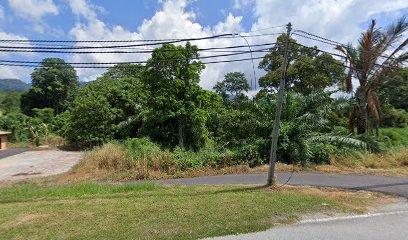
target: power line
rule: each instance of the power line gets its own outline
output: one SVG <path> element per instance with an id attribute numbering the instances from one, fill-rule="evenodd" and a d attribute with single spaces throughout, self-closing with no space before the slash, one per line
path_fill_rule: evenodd
<path id="1" fill-rule="evenodd" d="M 210 64 L 225 63 L 234 62 L 249 61 L 253 59 L 261 59 L 264 57 L 256 57 L 252 58 L 244 58 L 238 59 L 226 60 L 216 61 L 202 62 L 202 64 Z M 44 67 L 39 64 L 23 64 L 5 63 L 0 63 L 0 66 L 4 66 L 21 67 L 27 67 L 31 68 Z M 64 68 L 65 67 L 69 67 L 85 69 L 106 69 L 111 67 L 113 66 L 71 66 L 61 65 L 60 67 Z M 127 66 L 116 65 L 115 67 L 120 68 L 127 68 Z M 167 61 L 179 61 L 176 59 L 170 59 Z M 159 61 L 157 61 L 151 61 L 151 63 L 155 63 Z M 186 60 L 188 59 L 183 59 Z"/>
<path id="2" fill-rule="evenodd" d="M 326 38 L 313 34 L 300 30 L 295 30 L 297 31 L 305 34 L 309 36 L 301 35 L 303 34 L 293 33 L 293 34 L 301 37 L 316 41 L 330 45 L 335 46 L 340 46 L 358 51 L 361 51 L 370 53 L 372 52 L 364 49 L 357 49 L 346 44 L 328 39 L 329 38 Z M 379 57 L 387 59 L 389 58 L 390 59 L 397 60 L 397 58 L 388 56 L 386 55 L 378 55 Z M 404 60 L 401 62 L 405 62 L 408 61 L 408 60 Z"/>
<path id="3" fill-rule="evenodd" d="M 293 43 L 292 41 L 292 44 L 294 44 L 308 48 L 314 49 L 314 50 L 328 54 L 332 54 L 331 55 L 344 57 L 344 56 L 318 49 L 314 47 L 310 47 L 306 46 L 303 45 L 298 43 Z M 333 64 L 341 66 L 351 70 L 359 72 L 364 72 L 360 69 L 356 68 L 352 68 L 342 63 L 335 61 Z M 386 66 L 377 64 L 378 66 L 383 67 L 393 68 L 395 70 L 399 71 L 408 72 L 407 70 L 402 69 L 398 68 L 394 68 L 390 66 Z M 408 82 L 404 81 L 392 80 L 401 83 L 408 83 Z M 300 58 L 297 58 L 295 59 L 306 63 L 308 62 L 304 61 Z"/>
<path id="4" fill-rule="evenodd" d="M 236 53 L 224 54 L 215 55 L 207 56 L 192 58 L 169 59 L 165 59 L 156 61 L 157 62 L 163 62 L 180 61 L 205 59 L 210 58 L 214 58 L 231 56 L 240 55 L 255 52 L 265 52 L 269 49 L 268 48 L 264 48 L 266 49 L 262 49 L 253 51 L 245 51 Z M 106 65 L 127 64 L 138 64 L 147 63 L 150 61 L 129 61 L 127 62 L 96 62 L 92 63 L 88 62 L 72 62 L 56 63 L 54 64 L 62 65 L 66 64 L 73 65 Z M 44 62 L 32 61 L 10 60 L 0 60 L 0 62 L 9 63 L 33 64 L 40 64 Z"/>
<path id="5" fill-rule="evenodd" d="M 86 40 L 82 41 L 78 40 L 34 40 L 26 39 L 28 40 L 14 39 L 0 39 L 0 42 L 6 43 L 23 44 L 30 44 L 44 46 L 51 46 L 48 44 L 40 44 L 43 43 L 126 43 L 149 42 L 153 43 L 134 44 L 130 45 L 104 46 L 99 47 L 121 47 L 144 46 L 157 45 L 161 44 L 170 43 L 205 40 L 219 38 L 237 38 L 234 33 L 229 33 L 227 34 L 222 34 L 204 37 L 194 38 L 184 38 L 162 39 L 152 39 L 146 40 L 148 39 L 134 40 Z M 52 47 L 69 48 L 67 49 L 76 48 L 92 48 L 96 46 L 85 46 L 55 45 L 51 45 Z M 277 33 L 269 33 L 250 35 L 245 35 L 245 37 L 256 37 L 263 36 L 278 35 L 283 34 L 279 32 Z"/>
<path id="6" fill-rule="evenodd" d="M 23 52 L 44 53 L 51 53 L 64 54 L 62 53 L 71 54 L 124 54 L 145 53 L 152 53 L 154 52 L 154 48 L 146 49 L 147 50 L 133 51 L 124 51 L 120 50 L 110 51 L 69 51 L 47 50 L 34 50 L 30 49 L 26 50 L 22 49 L 1 49 L 0 47 L 0 52 Z M 232 49 L 248 47 L 247 45 L 238 45 L 234 46 L 222 47 L 202 48 L 199 48 L 198 51 L 206 51 L 219 50 Z M 261 43 L 263 44 L 258 44 L 250 45 L 251 47 L 255 47 L 268 46 L 276 44 L 277 43 Z M 171 52 L 176 51 L 176 52 L 181 50 L 175 49 L 163 49 L 160 51 L 167 51 Z"/>
<path id="7" fill-rule="evenodd" d="M 79 46 L 57 47 L 26 47 L 6 46 L 0 46 L 0 48 L 13 49 L 95 49 L 116 48 L 124 48 L 142 46 L 149 46 L 165 44 L 169 44 L 181 42 L 194 41 L 213 39 L 228 36 L 232 37 L 232 34 L 219 34 L 221 35 L 216 35 L 212 36 L 196 38 L 190 38 L 174 40 L 166 41 L 160 41 L 152 43 L 134 44 L 124 45 L 120 45 L 98 46 Z M 92 41 L 95 42 L 101 42 L 99 41 Z"/>
<path id="8" fill-rule="evenodd" d="M 291 42 L 291 44 L 293 44 L 297 45 L 311 49 L 328 54 L 334 56 L 344 58 L 346 57 L 342 55 L 330 52 L 319 49 L 316 47 L 311 47 L 307 46 L 297 43 Z M 378 63 L 373 63 L 374 66 L 383 67 L 392 69 L 402 71 L 407 71 L 405 70 L 400 68 L 387 65 L 377 64 Z M 347 66 L 342 64 L 344 66 L 348 68 L 353 69 L 357 71 L 359 69 L 355 68 L 351 68 Z M 363 63 L 365 63 L 366 62 L 360 61 L 358 62 Z M 360 70 L 358 71 L 362 72 L 362 70 Z"/>
<path id="9" fill-rule="evenodd" d="M 273 29 L 286 27 L 286 25 L 280 25 L 278 26 L 272 26 L 264 28 L 251 31 L 250 31 L 246 33 L 257 32 L 267 30 Z"/>

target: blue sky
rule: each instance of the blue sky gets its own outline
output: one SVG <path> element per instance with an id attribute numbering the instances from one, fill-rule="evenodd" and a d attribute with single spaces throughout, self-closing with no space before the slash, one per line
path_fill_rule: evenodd
<path id="1" fill-rule="evenodd" d="M 290 0 L 127 0 L 0 0 L 0 39 L 40 39 L 63 40 L 110 40 L 147 39 L 208 36 L 223 33 L 237 32 L 249 35 L 251 31 L 284 24 L 291 21 L 296 29 L 300 29 L 342 42 L 355 42 L 371 18 L 376 18 L 380 25 L 385 25 L 408 12 L 408 1 L 404 0 Z M 60 57 L 72 62 L 94 62 L 144 60 L 149 57 L 145 55 L 135 56 L 111 55 L 83 55 L 7 54 L 1 53 L 0 59 L 38 61 L 45 57 Z M 241 62 L 228 64 L 211 65 L 203 72 L 201 85 L 209 89 L 229 71 L 243 71 L 249 79 L 253 78 L 251 62 Z M 10 77 L 23 79 L 29 83 L 32 69 L 0 66 L 0 78 Z M 243 39 L 239 39 L 199 42 L 200 47 L 224 46 L 242 44 Z M 88 70 L 78 69 L 79 80 L 88 81 L 93 80 L 101 74 L 104 70 Z M 249 38 L 250 44 L 273 42 L 275 37 Z M 316 45 L 327 50 L 330 46 L 322 46 L 304 39 L 299 39 L 303 44 Z M 284 29 L 271 29 L 257 32 L 258 33 L 272 33 L 284 31 Z M 257 69 L 256 75 L 257 79 L 264 73 Z"/>

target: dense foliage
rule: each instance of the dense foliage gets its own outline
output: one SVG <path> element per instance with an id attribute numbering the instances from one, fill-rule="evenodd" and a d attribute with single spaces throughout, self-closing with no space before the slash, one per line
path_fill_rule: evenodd
<path id="1" fill-rule="evenodd" d="M 54 109 L 55 113 L 58 114 L 62 112 L 67 108 L 74 98 L 79 85 L 75 69 L 64 61 L 64 60 L 56 58 L 47 58 L 42 61 L 41 67 L 36 68 L 31 75 L 32 81 L 32 87 L 27 92 L 23 93 L 21 100 L 21 106 L 22 112 L 28 115 L 33 115 L 32 108 L 50 108 Z"/>
<path id="2" fill-rule="evenodd" d="M 42 65 L 32 72 L 32 87 L 22 94 L 10 92 L 0 94 L 0 129 L 13 132 L 10 137 L 11 142 L 29 142 L 34 145 L 39 145 L 51 136 L 60 136 L 82 147 L 97 147 L 88 167 L 108 167 L 118 171 L 128 171 L 138 169 L 144 174 L 146 166 L 166 172 L 207 167 L 224 167 L 234 165 L 256 166 L 267 162 L 270 154 L 271 134 L 277 103 L 277 92 L 283 61 L 282 52 L 287 36 L 278 37 L 277 44 L 269 50 L 258 67 L 267 72 L 259 81 L 261 89 L 255 96 L 250 98 L 247 93 L 251 90 L 244 73 L 230 72 L 217 82 L 211 92 L 200 87 L 200 74 L 206 67 L 200 60 L 197 46 L 188 43 L 184 46 L 166 44 L 154 50 L 146 65 L 122 64 L 112 67 L 95 80 L 87 84 L 79 84 L 75 70 L 61 59 L 44 59 Z M 334 94 L 350 86 L 343 64 L 327 54 L 319 52 L 316 47 L 305 47 L 290 38 L 287 90 L 282 115 L 278 145 L 278 157 L 281 162 L 306 164 L 330 162 L 330 154 L 347 152 L 351 149 L 381 151 L 384 147 L 401 146 L 406 136 L 387 130 L 380 131 L 384 136 L 377 137 L 353 135 L 346 128 L 352 128 L 361 111 L 359 89 L 356 96 L 344 97 Z M 378 120 L 382 121 L 383 126 L 405 128 L 408 123 L 406 83 L 407 76 L 406 69 L 394 74 L 385 74 L 379 83 L 370 89 L 370 98 L 375 104 L 369 107 L 382 106 L 381 116 L 372 112 L 367 117 L 367 133 L 371 133 L 378 125 Z M 372 98 L 378 94 L 380 101 Z M 348 49 L 340 49 L 349 54 Z"/>

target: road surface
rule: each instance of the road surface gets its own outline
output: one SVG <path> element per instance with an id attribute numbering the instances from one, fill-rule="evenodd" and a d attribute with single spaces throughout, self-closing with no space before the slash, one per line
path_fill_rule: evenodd
<path id="1" fill-rule="evenodd" d="M 18 154 L 20 154 L 21 153 L 29 150 L 29 148 L 10 148 L 12 149 L 8 149 L 2 150 L 0 152 L 0 159 L 1 159 Z"/>
<path id="2" fill-rule="evenodd" d="M 310 173 L 294 173 L 288 184 L 293 185 L 306 185 L 324 187 L 328 187 L 341 188 L 353 190 L 363 190 L 380 192 L 408 198 L 408 178 L 398 177 L 390 177 L 369 175 L 347 174 Z M 246 174 L 230 175 L 212 176 L 189 178 L 172 179 L 151 181 L 143 181 L 131 182 L 130 184 L 135 183 L 148 182 L 152 183 L 165 184 L 196 185 L 202 184 L 209 185 L 240 184 L 246 184 L 257 185 L 266 183 L 267 174 L 261 173 L 259 174 Z M 288 180 L 290 173 L 277 173 L 279 183 L 284 183 Z"/>
<path id="3" fill-rule="evenodd" d="M 214 240 L 248 240 L 250 239 L 263 240 L 346 240 L 350 239 L 357 240 L 400 240 L 408 238 L 408 207 L 403 210 L 397 211 L 345 217 L 326 219 L 307 220 L 293 225 L 279 226 L 266 231 L 253 233 L 212 238 Z"/>

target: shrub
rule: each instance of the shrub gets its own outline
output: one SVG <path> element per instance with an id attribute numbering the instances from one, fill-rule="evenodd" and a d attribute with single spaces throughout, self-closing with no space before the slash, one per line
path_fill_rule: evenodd
<path id="1" fill-rule="evenodd" d="M 407 127 L 408 123 L 408 114 L 405 110 L 401 109 L 389 108 L 391 109 L 385 109 L 384 114 L 382 125 L 386 127 L 393 127 L 402 128 Z"/>
<path id="2" fill-rule="evenodd" d="M 96 147 L 95 149 L 85 153 L 83 160 L 78 164 L 77 168 L 84 170 L 112 170 L 116 171 L 121 170 L 129 170 L 131 169 L 129 156 L 123 148 L 117 144 L 112 143 L 108 143 L 100 147 Z"/>
<path id="3" fill-rule="evenodd" d="M 57 147 L 65 145 L 65 139 L 63 137 L 56 135 L 52 134 L 48 134 L 50 135 L 45 136 L 43 140 L 42 141 L 43 144 L 52 147 Z"/>
<path id="4" fill-rule="evenodd" d="M 152 142 L 149 138 L 145 137 L 146 138 L 131 138 L 126 140 L 121 143 L 127 153 L 132 160 L 133 161 L 146 162 L 148 168 L 159 171 L 163 171 L 168 173 L 174 170 L 175 164 L 176 164 L 173 158 L 171 153 L 167 150 L 163 151 L 158 144 Z"/>
<path id="5" fill-rule="evenodd" d="M 382 141 L 390 147 L 397 147 L 404 146 L 408 145 L 408 127 L 406 128 L 384 128 L 380 129 L 382 138 Z"/>
<path id="6" fill-rule="evenodd" d="M 260 156 L 259 151 L 259 147 L 258 145 L 250 144 L 246 144 L 242 146 L 242 147 L 235 151 L 233 157 L 235 166 L 236 165 L 248 165 L 252 167 L 262 164 L 263 162 Z"/>

